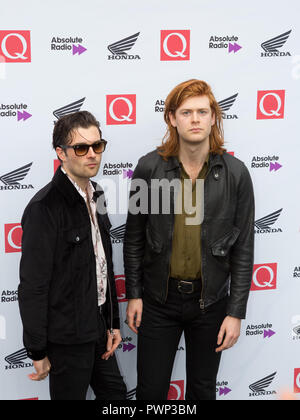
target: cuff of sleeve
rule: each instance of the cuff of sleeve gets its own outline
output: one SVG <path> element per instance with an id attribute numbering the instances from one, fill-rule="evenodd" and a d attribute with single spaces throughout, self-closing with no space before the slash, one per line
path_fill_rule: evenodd
<path id="1" fill-rule="evenodd" d="M 39 351 L 34 351 L 27 349 L 27 355 L 30 359 L 34 361 L 38 361 L 44 359 L 46 356 L 47 355 L 45 350 Z"/>

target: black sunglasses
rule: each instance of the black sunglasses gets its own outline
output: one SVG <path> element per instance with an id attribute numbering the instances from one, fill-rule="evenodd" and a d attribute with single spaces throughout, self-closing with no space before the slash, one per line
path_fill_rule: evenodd
<path id="1" fill-rule="evenodd" d="M 86 144 L 80 144 L 72 146 L 66 145 L 58 145 L 63 149 L 65 149 L 72 148 L 77 156 L 85 156 L 88 152 L 91 146 L 94 152 L 94 153 L 99 154 L 104 152 L 107 144 L 107 140 L 102 139 L 102 140 L 96 142 L 90 145 Z"/>

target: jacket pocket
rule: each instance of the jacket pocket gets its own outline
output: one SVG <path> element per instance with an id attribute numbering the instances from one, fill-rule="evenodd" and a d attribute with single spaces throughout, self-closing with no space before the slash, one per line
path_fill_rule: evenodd
<path id="1" fill-rule="evenodd" d="M 65 236 L 66 240 L 69 244 L 78 245 L 82 244 L 82 242 L 88 238 L 89 234 L 89 232 L 87 228 L 76 228 L 78 229 L 73 229 L 67 232 Z"/>
<path id="2" fill-rule="evenodd" d="M 236 241 L 240 233 L 240 229 L 236 227 L 233 227 L 231 231 L 227 233 L 220 238 L 211 245 L 212 255 L 218 257 L 227 257 L 229 254 L 229 252 L 233 245 Z"/>
<path id="3" fill-rule="evenodd" d="M 64 236 L 66 243 L 67 248 L 66 249 L 68 255 L 72 262 L 73 267 L 78 267 L 87 264 L 89 260 L 90 253 L 93 248 L 90 245 L 90 240 L 89 242 L 90 234 L 90 228 L 91 227 L 87 226 L 82 227 L 74 228 L 65 232 Z"/>

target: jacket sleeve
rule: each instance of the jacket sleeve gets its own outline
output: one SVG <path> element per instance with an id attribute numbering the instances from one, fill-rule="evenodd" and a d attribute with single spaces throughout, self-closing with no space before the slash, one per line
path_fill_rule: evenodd
<path id="1" fill-rule="evenodd" d="M 250 175 L 245 165 L 243 164 L 238 186 L 237 197 L 237 204 L 235 218 L 235 226 L 239 228 L 240 233 L 236 242 L 233 247 L 231 257 L 231 272 L 230 295 L 227 310 L 227 314 L 241 319 L 245 318 L 247 302 L 251 285 L 253 269 L 254 249 L 254 200 L 253 187 Z"/>
<path id="2" fill-rule="evenodd" d="M 54 253 L 56 241 L 56 228 L 52 217 L 47 208 L 41 202 L 35 202 L 29 204 L 25 210 L 22 220 L 22 227 L 23 231 L 22 242 L 22 254 L 20 264 L 20 283 L 18 289 L 18 293 L 20 313 L 23 325 L 23 341 L 29 357 L 35 360 L 40 360 L 46 356 L 47 344 L 47 323 L 48 301 L 48 292 L 53 270 L 54 258 Z"/>
<path id="3" fill-rule="evenodd" d="M 143 290 L 143 264 L 145 244 L 145 234 L 148 215 L 148 192 L 147 169 L 143 158 L 141 158 L 133 174 L 132 179 L 129 201 L 129 207 L 126 225 L 123 250 L 124 256 L 125 279 L 126 287 L 126 295 L 127 299 L 142 298 Z M 142 211 L 136 212 L 134 208 L 135 204 L 141 208 L 144 207 L 144 212 Z M 140 197 L 140 201 L 136 203 L 135 194 Z M 139 188 L 135 189 L 136 182 L 141 185 Z"/>

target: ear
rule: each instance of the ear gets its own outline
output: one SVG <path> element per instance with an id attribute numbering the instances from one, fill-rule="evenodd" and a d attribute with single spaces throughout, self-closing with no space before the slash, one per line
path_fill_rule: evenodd
<path id="1" fill-rule="evenodd" d="M 66 154 L 64 150 L 60 147 L 56 147 L 55 152 L 56 150 L 57 157 L 61 160 L 62 164 L 65 160 L 66 162 Z"/>
<path id="2" fill-rule="evenodd" d="M 211 125 L 212 127 L 215 123 L 215 112 L 212 111 L 212 118 Z"/>
<path id="3" fill-rule="evenodd" d="M 168 113 L 170 114 L 168 114 L 171 125 L 175 128 L 177 127 L 176 119 L 175 115 L 171 112 Z"/>

